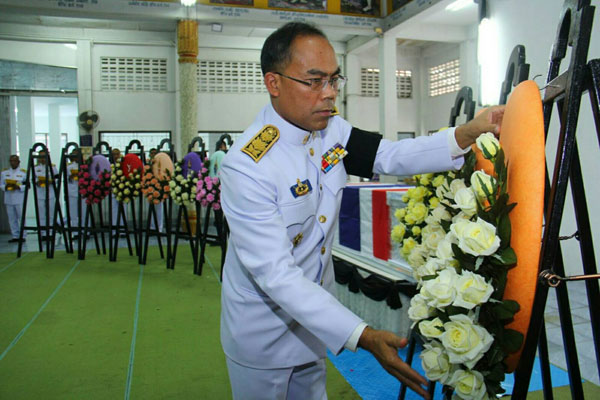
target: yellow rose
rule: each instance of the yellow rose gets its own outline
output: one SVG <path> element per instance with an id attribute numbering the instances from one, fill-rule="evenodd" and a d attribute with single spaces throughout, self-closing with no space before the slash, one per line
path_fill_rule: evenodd
<path id="1" fill-rule="evenodd" d="M 416 225 L 412 227 L 411 231 L 414 236 L 419 236 L 421 233 L 421 228 L 417 225 Z"/>
<path id="2" fill-rule="evenodd" d="M 416 224 L 421 223 L 424 221 L 428 214 L 428 208 L 425 204 L 421 202 L 414 205 L 410 211 L 409 214 L 412 214 Z"/>
<path id="3" fill-rule="evenodd" d="M 405 258 L 408 256 L 417 244 L 417 242 L 412 238 L 407 238 L 403 240 L 402 245 L 401 251 Z"/>
<path id="4" fill-rule="evenodd" d="M 487 390 L 483 376 L 480 372 L 471 370 L 464 370 L 460 369 L 455 371 L 447 383 L 455 388 L 457 397 L 468 400 L 475 399 L 488 399 L 486 392 Z"/>
<path id="5" fill-rule="evenodd" d="M 494 178 L 482 171 L 475 171 L 471 176 L 471 187 L 478 199 L 486 199 L 487 197 L 486 192 L 490 194 L 495 194 L 496 190 L 494 189 L 496 185 L 496 181 Z"/>
<path id="6" fill-rule="evenodd" d="M 428 193 L 428 189 L 423 186 L 417 186 L 419 187 L 412 188 L 407 191 L 407 194 L 410 199 L 415 200 L 415 202 L 421 202 Z"/>
<path id="7" fill-rule="evenodd" d="M 495 157 L 500 147 L 500 143 L 494 135 L 493 133 L 488 132 L 481 135 L 476 139 L 476 145 L 481 151 L 484 157 L 491 160 Z"/>
<path id="8" fill-rule="evenodd" d="M 436 188 L 440 186 L 444 183 L 445 183 L 445 179 L 446 179 L 444 175 L 438 175 L 433 179 L 432 183 L 433 187 L 437 187 Z"/>
<path id="9" fill-rule="evenodd" d="M 434 209 L 440 204 L 440 200 L 436 197 L 431 197 L 433 198 L 429 199 L 429 207 L 432 209 Z"/>
<path id="10" fill-rule="evenodd" d="M 397 208 L 395 212 L 395 216 L 397 220 L 402 221 L 406 214 L 406 208 Z"/>
<path id="11" fill-rule="evenodd" d="M 424 174 L 421 176 L 419 181 L 421 185 L 425 185 L 425 186 L 430 184 L 434 174 L 432 173 L 426 173 L 428 174 Z"/>
<path id="12" fill-rule="evenodd" d="M 396 241 L 397 242 L 402 242 L 402 238 L 403 239 L 406 232 L 406 227 L 403 223 L 399 223 L 399 224 L 394 226 L 392 230 L 391 235 L 392 240 Z"/>

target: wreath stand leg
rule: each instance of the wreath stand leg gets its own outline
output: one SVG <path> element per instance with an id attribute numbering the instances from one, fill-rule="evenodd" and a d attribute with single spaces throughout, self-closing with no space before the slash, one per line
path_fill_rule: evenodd
<path id="1" fill-rule="evenodd" d="M 146 264 L 147 257 L 148 253 L 149 240 L 151 231 L 150 226 L 152 220 L 156 229 L 152 230 L 157 232 L 153 235 L 157 237 L 159 248 L 161 258 L 164 258 L 164 254 L 162 246 L 161 235 L 158 229 L 158 223 L 155 206 L 152 202 L 149 207 L 148 213 L 148 217 L 146 225 L 146 234 L 143 252 L 142 251 L 143 255 L 141 264 Z"/>

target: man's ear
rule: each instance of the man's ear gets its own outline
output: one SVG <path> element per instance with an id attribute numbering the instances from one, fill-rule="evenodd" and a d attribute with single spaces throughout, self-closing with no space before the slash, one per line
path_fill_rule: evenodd
<path id="1" fill-rule="evenodd" d="M 280 80 L 278 75 L 272 72 L 267 72 L 264 77 L 264 82 L 267 89 L 269 93 L 272 97 L 278 97 L 280 93 Z"/>

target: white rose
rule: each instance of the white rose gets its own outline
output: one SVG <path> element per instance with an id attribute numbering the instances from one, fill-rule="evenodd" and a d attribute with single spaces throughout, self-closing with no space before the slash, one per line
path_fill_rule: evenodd
<path id="1" fill-rule="evenodd" d="M 467 225 L 470 221 L 469 220 L 460 218 L 461 219 L 456 219 L 450 226 L 450 232 L 448 233 L 446 238 L 448 238 L 451 242 L 452 243 L 458 244 L 458 239 L 462 234 Z"/>
<path id="2" fill-rule="evenodd" d="M 431 316 L 432 308 L 427 305 L 425 299 L 419 294 L 415 294 L 417 295 L 413 296 L 410 302 L 410 306 L 408 312 L 408 316 L 412 321 L 416 322 L 427 318 Z"/>
<path id="3" fill-rule="evenodd" d="M 441 185 L 436 188 L 436 197 L 441 200 L 443 200 L 446 196 L 446 195 L 450 190 L 449 186 L 448 186 L 447 182 L 443 182 Z"/>
<path id="4" fill-rule="evenodd" d="M 183 193 L 182 196 L 181 196 L 184 201 L 188 199 L 189 199 L 189 194 L 187 193 Z"/>
<path id="5" fill-rule="evenodd" d="M 496 181 L 494 178 L 482 171 L 475 171 L 471 176 L 471 187 L 478 199 L 482 200 L 487 198 L 486 191 L 493 196 L 497 190 L 494 189 L 496 185 Z"/>
<path id="6" fill-rule="evenodd" d="M 427 301 L 429 306 L 441 309 L 453 303 L 456 293 L 455 283 L 458 277 L 458 276 L 454 268 L 450 267 L 440 271 L 435 279 L 424 281 L 420 293 Z"/>
<path id="7" fill-rule="evenodd" d="M 439 381 L 444 384 L 448 379 L 450 370 L 450 365 L 448 356 L 440 345 L 434 342 L 431 344 L 425 344 L 423 350 L 420 355 L 422 366 L 428 379 L 435 381 Z"/>
<path id="8" fill-rule="evenodd" d="M 124 184 L 120 183 L 122 184 L 119 184 L 118 188 L 119 186 L 119 189 L 123 189 L 124 188 Z"/>
<path id="9" fill-rule="evenodd" d="M 421 245 L 415 245 L 406 259 L 409 264 L 413 269 L 419 267 L 424 264 L 429 252 L 428 251 L 425 246 Z"/>
<path id="10" fill-rule="evenodd" d="M 496 227 L 478 217 L 476 222 L 466 222 L 463 229 L 457 234 L 455 233 L 458 239 L 458 247 L 464 252 L 476 256 L 488 256 L 494 254 L 500 245 L 500 240 L 496 233 Z"/>
<path id="11" fill-rule="evenodd" d="M 464 187 L 458 190 L 455 195 L 454 200 L 456 204 L 451 207 L 457 209 L 461 209 L 466 215 L 470 216 L 474 215 L 477 211 L 477 201 L 474 192 L 469 188 Z"/>
<path id="12" fill-rule="evenodd" d="M 497 138 L 490 132 L 480 135 L 476 140 L 476 144 L 478 148 L 479 148 L 486 159 L 493 159 L 497 153 L 498 149 L 500 148 L 500 144 Z"/>
<path id="13" fill-rule="evenodd" d="M 450 316 L 450 321 L 444 324 L 444 332 L 441 337 L 442 344 L 448 353 L 450 362 L 454 364 L 464 363 L 468 368 L 473 368 L 475 365 L 489 349 L 494 339 L 487 331 L 486 329 L 473 323 L 472 319 L 469 316 L 462 314 Z"/>
<path id="14" fill-rule="evenodd" d="M 182 175 L 177 175 L 176 178 L 177 181 L 182 181 L 184 179 Z"/>
<path id="15" fill-rule="evenodd" d="M 181 187 L 176 187 L 175 190 L 176 193 L 180 193 L 181 191 Z"/>
<path id="16" fill-rule="evenodd" d="M 455 394 L 459 397 L 466 400 L 474 400 L 489 399 L 486 391 L 487 391 L 483 376 L 479 371 L 467 370 L 457 369 L 447 383 L 455 388 Z"/>
<path id="17" fill-rule="evenodd" d="M 440 221 L 445 220 L 450 221 L 452 217 L 445 206 L 439 205 L 432 209 L 429 216 L 425 220 L 426 223 L 430 225 L 439 225 Z"/>
<path id="18" fill-rule="evenodd" d="M 124 192 L 125 195 L 129 195 L 131 193 L 129 189 L 125 189 Z"/>
<path id="19" fill-rule="evenodd" d="M 172 188 L 175 188 L 176 184 L 176 182 L 172 180 L 169 182 L 169 186 Z"/>
<path id="20" fill-rule="evenodd" d="M 450 184 L 450 193 L 446 193 L 445 195 L 447 198 L 454 199 L 456 195 L 457 192 L 461 189 L 466 188 L 466 185 L 463 179 L 454 179 Z"/>
<path id="21" fill-rule="evenodd" d="M 418 325 L 420 333 L 424 336 L 431 339 L 434 338 L 438 338 L 442 336 L 443 330 L 443 323 L 440 318 L 437 317 L 432 320 L 422 320 Z"/>
<path id="22" fill-rule="evenodd" d="M 494 290 L 491 284 L 487 283 L 484 278 L 480 275 L 464 269 L 456 282 L 457 295 L 454 301 L 453 305 L 468 309 L 472 309 L 478 305 L 487 302 Z"/>
<path id="23" fill-rule="evenodd" d="M 137 183 L 135 185 L 135 189 L 140 189 L 141 188 L 141 184 Z"/>
<path id="24" fill-rule="evenodd" d="M 121 176 L 123 174 L 122 169 L 121 171 L 120 169 L 116 171 L 116 175 Z"/>
<path id="25" fill-rule="evenodd" d="M 445 237 L 446 233 L 442 227 L 438 225 L 428 225 L 423 228 L 421 233 L 422 237 L 422 244 L 426 246 L 431 252 L 435 251 L 437 247 L 439 242 Z"/>
<path id="26" fill-rule="evenodd" d="M 453 260 L 454 258 L 454 254 L 452 248 L 452 244 L 450 240 L 448 239 L 448 235 L 446 235 L 446 237 L 438 242 L 438 245 L 436 249 L 436 257 L 440 259 L 441 260 Z"/>
<path id="27" fill-rule="evenodd" d="M 439 271 L 445 267 L 445 263 L 441 260 L 432 257 L 428 259 L 426 263 L 416 269 L 413 270 L 413 276 L 420 284 L 423 277 L 428 276 L 435 275 Z"/>

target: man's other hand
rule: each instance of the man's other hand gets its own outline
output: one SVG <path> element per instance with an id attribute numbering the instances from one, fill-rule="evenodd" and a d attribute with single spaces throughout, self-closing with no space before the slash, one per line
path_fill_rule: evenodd
<path id="1" fill-rule="evenodd" d="M 502 121 L 505 109 L 505 106 L 493 106 L 485 109 L 469 122 L 456 128 L 455 133 L 456 141 L 460 148 L 464 149 L 473 144 L 479 135 L 487 132 L 491 132 L 498 137 L 500 133 Z"/>
<path id="2" fill-rule="evenodd" d="M 406 346 L 408 342 L 406 338 L 401 338 L 389 331 L 376 330 L 366 326 L 359 339 L 359 346 L 372 353 L 385 370 L 426 399 L 431 398 L 424 386 L 427 387 L 428 383 L 426 379 L 414 370 L 398 356 L 398 349 Z"/>

